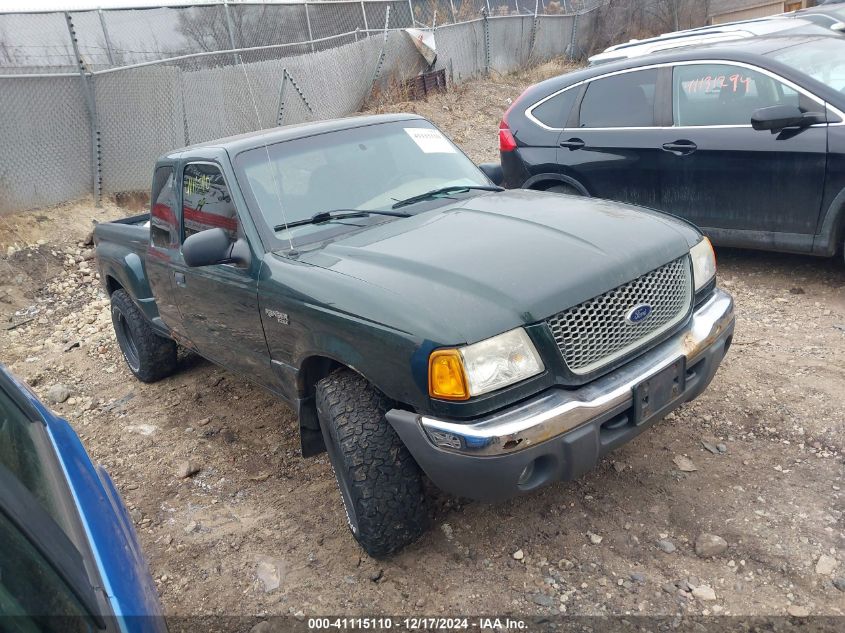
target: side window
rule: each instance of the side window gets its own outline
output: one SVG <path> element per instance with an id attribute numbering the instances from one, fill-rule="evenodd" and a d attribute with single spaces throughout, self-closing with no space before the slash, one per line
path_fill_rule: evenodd
<path id="1" fill-rule="evenodd" d="M 151 244 L 159 248 L 173 248 L 177 242 L 176 237 L 178 232 L 175 212 L 176 206 L 176 195 L 174 179 L 174 170 L 170 167 L 160 167 L 155 172 L 153 180 L 153 188 L 150 225 Z"/>
<path id="2" fill-rule="evenodd" d="M 563 128 L 565 127 L 575 100 L 579 92 L 579 88 L 571 88 L 545 101 L 534 108 L 531 112 L 535 118 L 545 125 L 552 128 Z"/>
<path id="3" fill-rule="evenodd" d="M 806 111 L 821 109 L 812 100 L 779 81 L 763 73 L 747 68 L 723 64 L 695 64 L 678 66 L 673 69 L 673 119 L 676 126 L 743 125 L 750 125 L 752 114 L 759 108 L 781 105 L 795 105 Z"/>
<path id="4" fill-rule="evenodd" d="M 658 73 L 657 68 L 638 71 L 628 72 L 592 81 L 589 85 L 582 101 L 580 109 L 579 124 L 581 128 L 649 127 L 654 125 L 654 112 L 655 90 Z"/>
<path id="5" fill-rule="evenodd" d="M 65 528 L 65 520 L 58 507 L 55 490 L 45 466 L 45 461 L 42 451 L 47 449 L 40 446 L 36 436 L 38 428 L 34 426 L 38 422 L 32 422 L 6 393 L 0 388 L 0 464 L 8 470 L 33 496 L 50 516 Z"/>
<path id="6" fill-rule="evenodd" d="M 96 629 L 85 608 L 68 585 L 49 562 L 4 514 L 0 513 L 0 570 L 0 614 L 13 617 L 6 618 L 13 626 L 13 630 L 53 633 L 87 633 Z"/>
<path id="7" fill-rule="evenodd" d="M 194 163 L 185 166 L 183 176 L 183 221 L 185 238 L 200 231 L 213 228 L 223 228 L 233 241 L 238 238 L 239 228 L 237 213 L 222 173 L 217 166 L 205 163 Z"/>

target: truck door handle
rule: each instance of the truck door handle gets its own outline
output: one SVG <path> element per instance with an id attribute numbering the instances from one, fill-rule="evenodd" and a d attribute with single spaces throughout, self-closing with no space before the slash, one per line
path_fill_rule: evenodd
<path id="1" fill-rule="evenodd" d="M 577 138 L 572 138 L 568 140 L 560 142 L 559 145 L 562 147 L 570 149 L 572 151 L 583 148 L 585 146 L 585 142 L 581 139 Z"/>
<path id="2" fill-rule="evenodd" d="M 662 145 L 662 148 L 667 151 L 679 156 L 688 155 L 696 151 L 698 146 L 694 142 L 687 140 L 678 140 L 671 143 L 666 143 Z"/>
<path id="3" fill-rule="evenodd" d="M 182 287 L 186 287 L 186 278 L 184 273 L 178 272 L 174 272 L 174 278 L 177 286 Z"/>

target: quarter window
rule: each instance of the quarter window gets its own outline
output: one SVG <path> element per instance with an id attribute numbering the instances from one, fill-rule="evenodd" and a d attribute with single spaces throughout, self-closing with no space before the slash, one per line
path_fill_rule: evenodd
<path id="1" fill-rule="evenodd" d="M 582 101 L 580 109 L 579 125 L 583 128 L 649 127 L 654 125 L 654 112 L 655 90 L 658 73 L 657 69 L 648 69 L 640 71 L 628 72 L 596 80 L 590 83 Z"/>
<path id="2" fill-rule="evenodd" d="M 673 73 L 673 115 L 675 126 L 750 125 L 752 115 L 757 109 L 779 105 L 792 105 L 800 107 L 805 112 L 813 109 L 814 105 L 811 100 L 779 81 L 763 73 L 743 67 L 723 64 L 695 64 L 675 67 Z"/>
<path id="3" fill-rule="evenodd" d="M 233 241 L 238 237 L 239 227 L 237 213 L 222 173 L 217 166 L 204 163 L 195 163 L 185 166 L 183 177 L 183 221 L 185 238 L 200 231 L 213 228 L 223 228 Z"/>
<path id="4" fill-rule="evenodd" d="M 531 110 L 531 114 L 538 120 L 545 125 L 552 128 L 563 128 L 565 127 L 575 100 L 579 92 L 578 88 L 573 88 L 564 91 L 543 102 Z"/>
<path id="5" fill-rule="evenodd" d="M 150 224 L 152 245 L 161 248 L 171 248 L 176 241 L 177 229 L 177 223 L 175 214 L 176 200 L 173 169 L 169 167 L 160 167 L 155 172 L 153 182 L 153 191 Z"/>

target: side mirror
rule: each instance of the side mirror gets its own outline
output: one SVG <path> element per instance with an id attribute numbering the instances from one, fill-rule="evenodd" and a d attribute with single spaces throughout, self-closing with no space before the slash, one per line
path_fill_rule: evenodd
<path id="1" fill-rule="evenodd" d="M 803 128 L 819 122 L 824 122 L 824 115 L 817 113 L 804 113 L 796 106 L 783 105 L 761 108 L 753 112 L 751 119 L 751 124 L 754 130 L 769 130 L 773 132 L 777 132 L 787 128 Z"/>
<path id="2" fill-rule="evenodd" d="M 190 267 L 199 267 L 218 264 L 233 264 L 241 266 L 247 266 L 251 259 L 249 248 L 244 240 L 240 239 L 233 242 L 230 238 L 228 233 L 221 228 L 213 228 L 201 231 L 186 238 L 182 247 L 182 253 L 186 264 Z"/>
<path id="3" fill-rule="evenodd" d="M 501 165 L 497 163 L 483 163 L 477 166 L 496 186 L 501 186 L 504 179 L 503 171 Z"/>

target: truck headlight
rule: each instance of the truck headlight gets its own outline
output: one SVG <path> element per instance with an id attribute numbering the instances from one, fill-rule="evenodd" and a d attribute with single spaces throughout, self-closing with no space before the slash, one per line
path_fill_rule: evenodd
<path id="1" fill-rule="evenodd" d="M 692 264 L 694 283 L 694 290 L 697 292 L 711 281 L 716 273 L 716 261 L 714 252 L 711 243 L 707 237 L 703 237 L 701 241 L 691 248 L 690 253 Z"/>
<path id="2" fill-rule="evenodd" d="M 434 350 L 429 359 L 429 392 L 432 398 L 455 400 L 463 400 L 489 392 L 529 378 L 544 371 L 544 365 L 531 340 L 523 328 L 518 328 L 486 340 L 460 348 Z"/>

